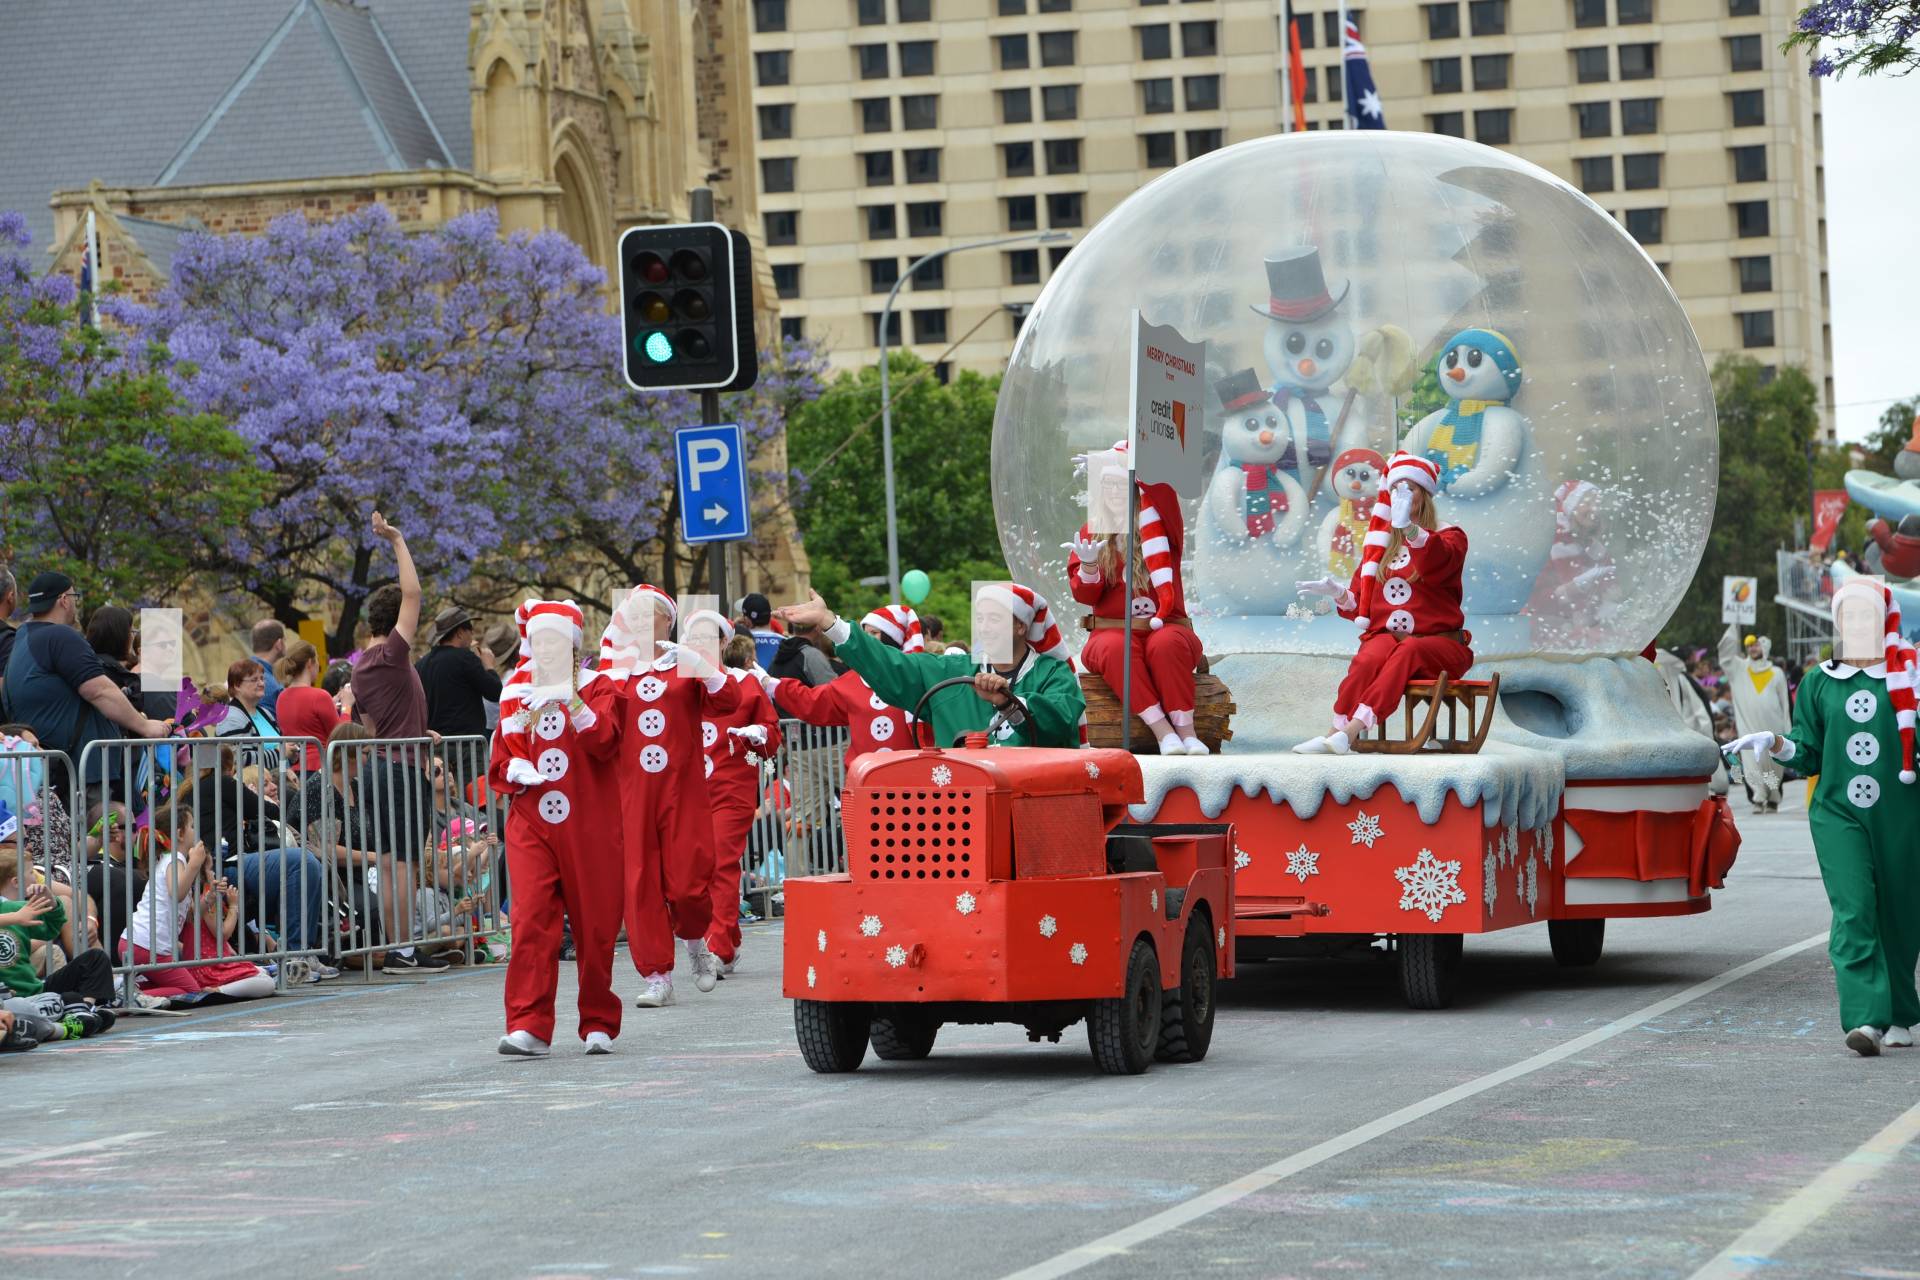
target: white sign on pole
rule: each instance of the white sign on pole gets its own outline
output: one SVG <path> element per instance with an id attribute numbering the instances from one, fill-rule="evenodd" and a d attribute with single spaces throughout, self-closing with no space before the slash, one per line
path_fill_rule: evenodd
<path id="1" fill-rule="evenodd" d="M 1758 583 L 1756 578 L 1727 576 L 1723 578 L 1722 622 L 1746 625 L 1754 624 L 1757 620 Z"/>
<path id="2" fill-rule="evenodd" d="M 1197 497 L 1204 485 L 1202 431 L 1206 344 L 1187 341 L 1174 327 L 1148 324 L 1137 309 L 1132 312 L 1132 374 L 1130 398 L 1131 450 L 1138 479 L 1143 483 L 1166 483 L 1182 496 Z"/>

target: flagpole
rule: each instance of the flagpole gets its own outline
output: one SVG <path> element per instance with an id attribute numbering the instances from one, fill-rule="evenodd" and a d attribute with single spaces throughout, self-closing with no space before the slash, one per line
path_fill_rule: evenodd
<path id="1" fill-rule="evenodd" d="M 102 272 L 97 231 L 95 211 L 89 206 L 86 215 L 84 252 L 87 258 L 91 275 L 88 303 L 88 325 L 98 328 L 98 316 L 97 299 L 101 286 Z"/>
<path id="2" fill-rule="evenodd" d="M 1342 129 L 1354 128 L 1355 117 L 1351 97 L 1351 84 L 1345 73 L 1347 54 L 1345 46 L 1347 26 L 1349 19 L 1347 0 L 1340 0 L 1338 7 L 1339 36 L 1337 41 L 1338 53 L 1338 66 L 1342 89 L 1343 117 Z"/>
<path id="3" fill-rule="evenodd" d="M 1280 110 L 1281 132 L 1291 132 L 1291 116 L 1293 100 L 1292 68 L 1292 34 L 1290 0 L 1279 0 L 1280 66 Z"/>

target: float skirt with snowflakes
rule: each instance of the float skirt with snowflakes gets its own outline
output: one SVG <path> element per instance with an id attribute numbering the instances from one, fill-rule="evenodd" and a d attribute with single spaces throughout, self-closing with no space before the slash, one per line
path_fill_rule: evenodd
<path id="1" fill-rule="evenodd" d="M 1367 630 L 1335 698 L 1335 722 L 1342 726 L 1354 719 L 1370 727 L 1394 713 L 1410 681 L 1434 679 L 1443 672 L 1456 679 L 1464 676 L 1473 663 L 1461 607 L 1461 577 L 1467 550 L 1467 535 L 1457 527 L 1447 526 L 1426 534 L 1415 547 L 1410 529 L 1408 541 L 1381 571 Z M 1356 573 L 1347 597 L 1338 610 L 1342 617 L 1357 618 L 1364 570 Z"/>
<path id="2" fill-rule="evenodd" d="M 760 762 L 778 750 L 781 742 L 777 712 L 755 680 L 747 672 L 728 672 L 740 696 L 739 705 L 729 712 L 709 716 L 702 723 L 715 858 L 710 897 L 712 916 L 706 936 L 709 947 L 724 963 L 733 960 L 741 939 L 739 920 L 742 862 L 760 797 Z"/>
<path id="3" fill-rule="evenodd" d="M 1807 809 L 1817 858 L 1832 911 L 1829 949 L 1845 1028 L 1911 1026 L 1920 1023 L 1920 995 L 1916 995 L 1915 968 L 1920 956 L 1920 811 L 1920 785 L 1901 781 L 1902 768 L 1912 768 L 1903 738 L 1891 682 L 1883 665 L 1865 670 L 1830 661 L 1802 678 L 1787 749 L 1780 758 L 1805 774 L 1820 774 Z"/>

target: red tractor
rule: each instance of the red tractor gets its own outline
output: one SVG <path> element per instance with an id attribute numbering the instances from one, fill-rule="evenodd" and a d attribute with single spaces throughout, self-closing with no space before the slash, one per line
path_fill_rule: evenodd
<path id="1" fill-rule="evenodd" d="M 985 748 L 976 734 L 965 748 L 872 753 L 856 760 L 842 793 L 847 871 L 786 880 L 784 994 L 793 999 L 797 1042 L 815 1072 L 851 1072 L 863 1062 L 869 1044 L 885 1061 L 926 1058 L 943 1024 L 1019 1023 L 1031 1039 L 1057 1042 L 1065 1028 L 1085 1018 L 1094 1061 L 1109 1074 L 1139 1074 L 1154 1061 L 1196 1062 L 1205 1056 L 1213 1030 L 1216 978 L 1232 976 L 1234 948 L 1233 839 L 1228 824 L 1135 825 L 1127 822 L 1127 805 L 1143 800 L 1142 773 L 1134 756 L 1118 750 Z"/>

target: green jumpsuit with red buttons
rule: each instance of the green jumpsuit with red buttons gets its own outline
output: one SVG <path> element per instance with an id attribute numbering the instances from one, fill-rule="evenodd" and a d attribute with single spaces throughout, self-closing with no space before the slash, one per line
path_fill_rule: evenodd
<path id="1" fill-rule="evenodd" d="M 1832 910 L 1829 951 L 1836 978 L 1842 1023 L 1846 1028 L 1920 1025 L 1920 994 L 1916 994 L 1915 969 L 1920 957 L 1920 784 L 1902 782 L 1903 745 L 1885 676 L 1831 661 L 1807 674 L 1800 684 L 1789 741 L 1794 749 L 1781 757 L 1803 774 L 1820 774 L 1809 803 L 1809 821 L 1819 865 Z"/>

